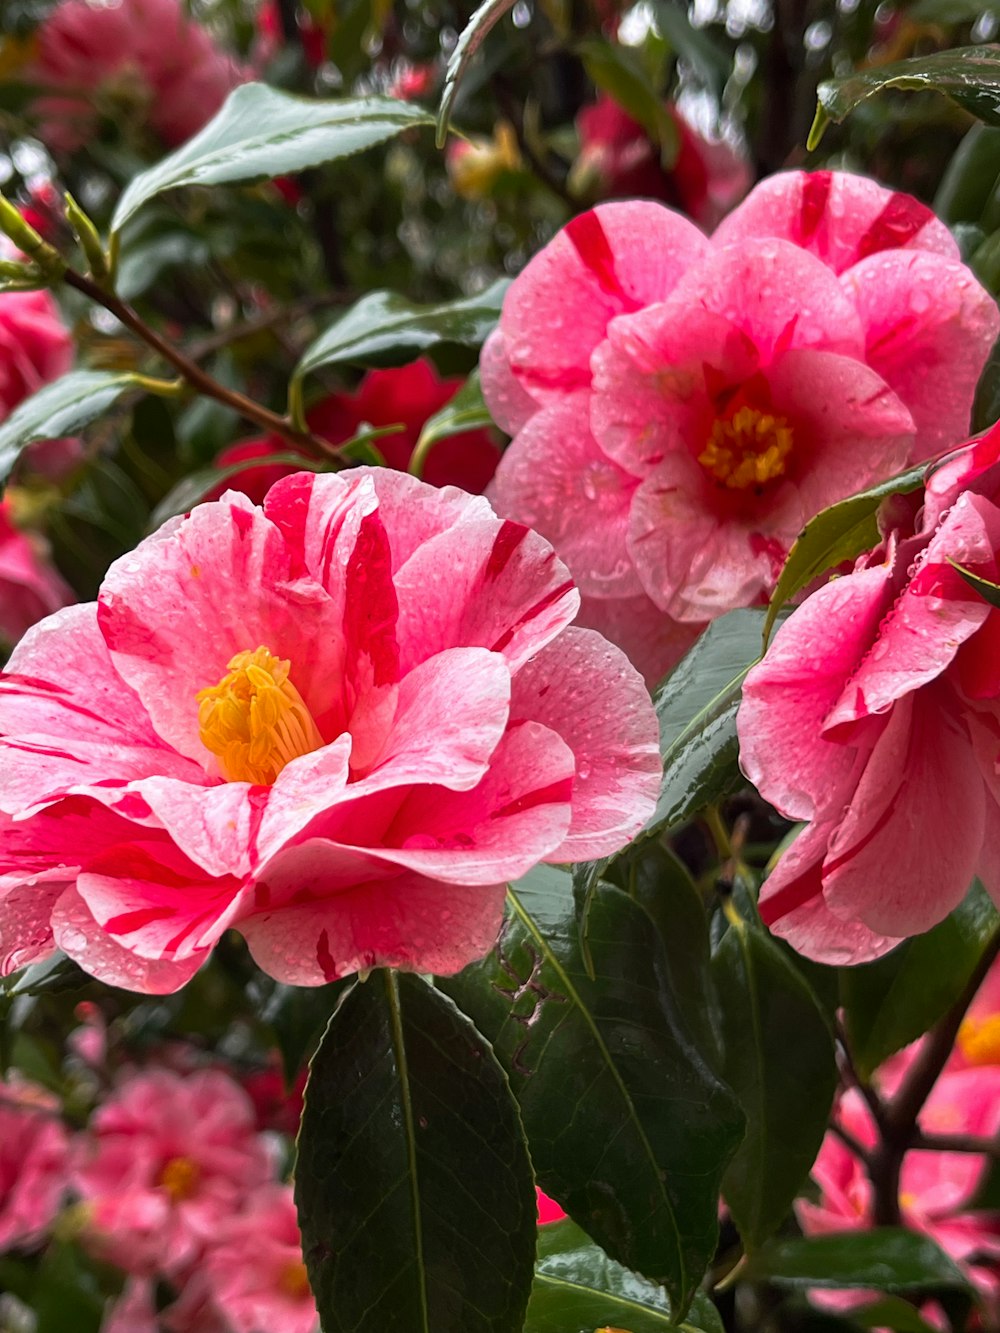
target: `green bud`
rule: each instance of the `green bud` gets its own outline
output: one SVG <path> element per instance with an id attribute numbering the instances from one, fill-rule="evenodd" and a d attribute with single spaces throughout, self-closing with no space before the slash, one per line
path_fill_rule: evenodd
<path id="1" fill-rule="evenodd" d="M 29 256 L 45 279 L 55 282 L 61 278 L 67 267 L 66 263 L 55 249 L 46 243 L 36 230 L 31 227 L 13 204 L 0 193 L 0 230 L 10 238 L 21 252 Z"/>
<path id="2" fill-rule="evenodd" d="M 94 223 L 83 211 L 70 193 L 64 193 L 65 215 L 86 257 L 91 275 L 96 282 L 103 285 L 107 283 L 110 277 L 110 271 L 99 233 Z"/>

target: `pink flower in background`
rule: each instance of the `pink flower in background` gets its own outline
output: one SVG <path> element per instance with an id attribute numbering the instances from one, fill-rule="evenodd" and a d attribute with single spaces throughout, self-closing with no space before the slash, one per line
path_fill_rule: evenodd
<path id="1" fill-rule="evenodd" d="M 365 424 L 376 427 L 400 424 L 402 429 L 375 442 L 390 467 L 405 472 L 425 422 L 453 398 L 463 382 L 456 378 L 439 378 L 431 362 L 423 358 L 403 367 L 369 371 L 353 393 L 333 394 L 317 403 L 307 414 L 311 431 L 335 444 L 342 444 L 357 434 Z M 471 493 L 482 493 L 491 479 L 499 460 L 499 450 L 489 430 L 465 431 L 437 442 L 427 457 L 422 478 L 434 486 L 455 485 Z M 269 456 L 288 453 L 289 443 L 274 436 L 232 445 L 217 457 L 215 466 L 223 469 L 245 461 L 251 466 L 226 480 L 224 486 L 242 491 L 259 504 L 275 482 L 297 470 L 294 464 L 267 462 Z"/>
<path id="2" fill-rule="evenodd" d="M 42 1089 L 24 1080 L 9 1076 L 6 1082 L 0 1082 L 0 1254 L 37 1245 L 54 1222 L 67 1186 L 69 1140 L 59 1116 L 58 1103 Z"/>
<path id="3" fill-rule="evenodd" d="M 258 39 L 255 52 L 256 63 L 262 65 L 273 59 L 286 44 L 278 0 L 266 0 L 257 13 Z M 297 40 L 300 44 L 307 63 L 313 70 L 318 68 L 326 61 L 327 39 L 326 27 L 300 8 L 296 13 Z"/>
<path id="4" fill-rule="evenodd" d="M 27 397 L 44 385 L 66 373 L 73 362 L 73 343 L 55 302 L 47 291 L 13 292 L 0 295 L 0 420 L 6 417 Z"/>
<path id="5" fill-rule="evenodd" d="M 671 102 L 663 106 L 677 134 L 677 157 L 669 168 L 662 167 L 660 146 L 652 140 L 647 130 L 607 94 L 600 93 L 595 103 L 582 109 L 575 120 L 581 146 L 571 173 L 577 188 L 593 198 L 608 200 L 637 196 L 657 199 L 676 207 L 709 229 L 744 196 L 752 183 L 748 164 L 728 143 L 708 141 L 695 131 Z"/>
<path id="6" fill-rule="evenodd" d="M 400 62 L 394 73 L 387 94 L 405 101 L 418 101 L 429 95 L 433 89 L 438 77 L 438 70 L 434 63 L 428 62 L 413 64 L 406 62 Z"/>
<path id="7" fill-rule="evenodd" d="M 538 1218 L 538 1225 L 545 1225 L 563 1220 L 566 1216 L 564 1210 L 552 1199 L 536 1187 Z"/>
<path id="8" fill-rule="evenodd" d="M 994 1270 L 1000 1255 L 1000 1223 L 994 1213 L 978 1212 L 971 1207 L 989 1159 L 968 1153 L 911 1150 L 903 1160 L 899 1196 L 903 1225 L 933 1238 L 967 1273 L 983 1299 L 995 1306 L 999 1288 Z M 807 1236 L 873 1227 L 873 1189 L 863 1165 L 832 1130 L 827 1134 L 811 1173 L 821 1195 L 818 1204 L 804 1198 L 797 1200 L 794 1211 Z M 946 1074 L 937 1083 L 919 1115 L 919 1125 L 924 1134 L 947 1133 L 992 1138 L 1000 1128 L 1000 1067 Z M 837 1123 L 865 1149 L 874 1146 L 878 1136 L 868 1108 L 859 1093 L 852 1089 L 845 1092 L 838 1106 Z M 833 1302 L 843 1309 L 845 1293 L 835 1293 Z M 849 1303 L 856 1304 L 861 1293 L 851 1293 Z M 833 1293 L 822 1292 L 820 1299 L 826 1304 Z"/>
<path id="9" fill-rule="evenodd" d="M 128 104 L 168 146 L 179 145 L 203 127 L 219 109 L 228 93 L 251 75 L 215 45 L 206 30 L 188 16 L 180 0 L 123 0 L 114 6 L 92 0 L 62 0 L 37 29 L 37 56 L 30 74 L 45 93 L 33 104 L 40 136 L 54 152 L 69 153 L 80 147 L 95 130 L 102 109 Z"/>
<path id="10" fill-rule="evenodd" d="M 0 640 L 15 644 L 30 627 L 49 614 L 72 603 L 75 599 L 71 590 L 50 562 L 42 539 L 33 534 L 19 530 L 11 520 L 9 498 L 0 501 Z"/>
<path id="11" fill-rule="evenodd" d="M 85 1242 L 102 1258 L 133 1274 L 176 1276 L 216 1238 L 221 1227 L 256 1188 L 268 1182 L 273 1165 L 264 1142 L 257 1136 L 251 1102 L 232 1079 L 218 1070 L 200 1070 L 185 1077 L 160 1068 L 134 1074 L 102 1104 L 93 1117 L 87 1140 L 79 1148 L 72 1181 L 86 1208 Z"/>
<path id="12" fill-rule="evenodd" d="M 272 1184 L 259 1190 L 250 1198 L 241 1214 L 230 1218 L 220 1230 L 204 1259 L 204 1280 L 213 1304 L 233 1333 L 314 1333 L 318 1328 L 318 1317 L 303 1258 L 301 1239 L 291 1187 Z"/>
<path id="13" fill-rule="evenodd" d="M 895 534 L 854 571 L 815 591 L 778 631 L 763 661 L 746 677 L 738 722 L 743 770 L 765 798 L 790 819 L 810 821 L 765 882 L 759 903 L 764 921 L 802 953 L 827 962 L 850 963 L 877 957 L 903 937 L 925 932 L 959 904 L 977 873 L 992 896 L 1000 898 L 1000 677 L 997 670 L 1000 617 L 960 576 L 955 563 L 996 581 L 1000 546 L 1000 429 L 995 428 L 934 471 L 927 482 L 920 529 L 912 538 Z"/>
<path id="14" fill-rule="evenodd" d="M 1000 324 L 996 305 L 963 264 L 946 229 L 917 202 L 859 178 L 835 173 L 789 173 L 766 183 L 768 208 L 761 208 L 758 186 L 708 240 L 687 220 L 653 202 L 606 204 L 572 220 L 514 281 L 481 361 L 484 393 L 497 422 L 514 436 L 493 483 L 498 509 L 548 536 L 567 562 L 585 597 L 609 603 L 604 615 L 648 675 L 672 665 L 650 649 L 650 618 L 697 627 L 727 610 L 766 598 L 802 525 L 820 509 L 961 437 L 966 430 L 974 386 Z M 660 635 L 667 648 L 680 637 L 671 630 Z"/>
<path id="15" fill-rule="evenodd" d="M 310 985 L 380 964 L 449 974 L 490 949 L 500 922 L 505 885 L 540 862 L 581 860 L 612 853 L 639 830 L 654 808 L 660 777 L 656 718 L 640 678 L 619 651 L 591 631 L 571 627 L 579 596 L 548 543 L 524 527 L 497 519 L 486 501 L 381 468 L 295 475 L 272 488 L 262 511 L 235 493 L 170 523 L 110 568 L 96 603 L 60 611 L 24 636 L 0 684 L 0 965 L 9 971 L 59 946 L 103 981 L 149 992 L 173 991 L 193 975 L 227 927 L 239 926 L 261 968 L 286 983 Z"/>
<path id="16" fill-rule="evenodd" d="M 962 1022 L 948 1068 L 957 1069 L 990 1065 L 1000 1066 L 1000 962 L 995 962 L 979 989 Z"/>

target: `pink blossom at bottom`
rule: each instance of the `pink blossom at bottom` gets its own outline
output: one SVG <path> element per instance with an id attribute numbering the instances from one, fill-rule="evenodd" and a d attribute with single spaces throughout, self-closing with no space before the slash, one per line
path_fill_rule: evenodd
<path id="1" fill-rule="evenodd" d="M 13 1250 L 33 1247 L 42 1239 L 54 1221 L 66 1189 L 70 1147 L 68 1135 L 59 1116 L 55 1099 L 37 1086 L 12 1076 L 0 1084 L 0 1254 Z"/>
<path id="2" fill-rule="evenodd" d="M 99 1107 L 73 1164 L 73 1184 L 84 1205 L 84 1242 L 100 1257 L 137 1276 L 177 1275 L 195 1260 L 255 1189 L 267 1182 L 273 1170 L 269 1150 L 257 1134 L 251 1102 L 231 1078 L 217 1070 L 201 1070 L 183 1077 L 162 1068 L 133 1074 Z"/>
<path id="3" fill-rule="evenodd" d="M 592 631 L 571 625 L 580 600 L 566 570 L 542 537 L 496 516 L 486 500 L 385 469 L 360 468 L 337 474 L 296 474 L 271 488 L 263 511 L 235 492 L 172 522 L 110 568 L 96 604 L 65 609 L 37 626 L 19 643 L 0 685 L 0 967 L 9 972 L 58 946 L 103 980 L 147 992 L 174 991 L 193 975 L 227 928 L 239 928 L 262 969 L 288 984 L 316 985 L 373 965 L 451 973 L 490 950 L 499 928 L 506 883 L 541 863 L 588 859 L 621 849 L 652 814 L 659 786 L 658 722 L 641 678 L 621 652 Z"/>
<path id="4" fill-rule="evenodd" d="M 988 1163 L 987 1157 L 968 1153 L 912 1150 L 905 1157 L 901 1171 L 899 1201 L 903 1225 L 932 1237 L 967 1273 L 982 1299 L 995 1315 L 998 1287 L 995 1272 L 1000 1256 L 1000 1223 L 994 1213 L 975 1211 L 971 1206 Z M 801 1197 L 794 1206 L 800 1225 L 807 1236 L 873 1227 L 874 1192 L 864 1166 L 833 1131 L 827 1134 L 810 1175 L 821 1192 L 818 1203 Z M 918 1124 L 924 1133 L 968 1134 L 983 1138 L 994 1137 L 1000 1128 L 1000 1067 L 948 1073 L 939 1079 L 920 1113 Z M 871 1148 L 877 1140 L 877 1130 L 862 1096 L 851 1088 L 841 1097 L 836 1122 L 864 1148 Z M 846 1309 L 863 1301 L 863 1293 L 822 1293 L 819 1300 Z"/>
<path id="5" fill-rule="evenodd" d="M 233 1333 L 313 1333 L 318 1327 L 318 1318 L 302 1255 L 302 1245 L 291 1187 L 274 1185 L 261 1188 L 250 1198 L 241 1213 L 221 1227 L 203 1262 L 204 1277 L 210 1300 Z"/>

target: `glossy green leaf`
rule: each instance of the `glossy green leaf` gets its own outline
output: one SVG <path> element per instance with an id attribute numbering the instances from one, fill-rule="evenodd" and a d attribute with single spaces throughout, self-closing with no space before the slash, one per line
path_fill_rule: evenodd
<path id="1" fill-rule="evenodd" d="M 483 1038 L 445 996 L 416 975 L 380 971 L 348 993 L 334 1015 L 312 1065 L 299 1137 L 295 1187 L 305 1258 L 325 1333 L 366 1333 L 374 1329 L 412 1333 L 520 1333 L 532 1279 L 535 1235 L 535 1200 L 531 1167 L 515 1104 L 506 1077 Z"/>
<path id="2" fill-rule="evenodd" d="M 931 931 L 903 942 L 891 953 L 873 962 L 841 970 L 841 999 L 854 1061 L 863 1077 L 870 1076 L 885 1059 L 923 1034 L 958 1000 L 1000 918 L 996 909 L 980 883 L 975 883 L 961 905 Z"/>
<path id="3" fill-rule="evenodd" d="M 494 425 L 482 393 L 478 367 L 470 375 L 454 396 L 437 412 L 427 419 L 421 431 L 414 453 L 414 460 L 420 459 L 417 466 L 423 463 L 435 444 L 442 440 L 464 432 L 489 428 Z M 411 470 L 416 470 L 415 464 L 411 459 Z"/>
<path id="4" fill-rule="evenodd" d="M 992 125 L 1000 125 L 1000 47 L 991 44 L 952 49 L 859 70 L 842 78 L 824 81 L 818 88 L 819 111 L 809 142 L 809 148 L 815 147 L 827 121 L 841 122 L 862 102 L 885 89 L 940 92 L 982 121 Z"/>
<path id="5" fill-rule="evenodd" d="M 1000 338 L 994 344 L 978 381 L 973 402 L 971 428 L 972 433 L 977 433 L 987 429 L 1000 419 Z"/>
<path id="6" fill-rule="evenodd" d="M 612 1261 L 581 1229 L 568 1219 L 538 1228 L 538 1259 L 523 1333 L 590 1333 L 601 1328 L 629 1329 L 629 1333 L 665 1333 L 671 1329 L 698 1329 L 708 1333 L 722 1333 L 722 1323 L 714 1306 L 703 1294 L 696 1297 L 686 1322 L 677 1325 L 673 1321 L 669 1299 L 664 1289 Z"/>
<path id="7" fill-rule="evenodd" d="M 121 196 L 112 219 L 112 231 L 118 231 L 146 202 L 167 190 L 185 186 L 230 184 L 280 176 L 358 153 L 393 138 L 403 130 L 433 123 L 427 112 L 413 103 L 382 97 L 313 100 L 297 97 L 263 84 L 251 83 L 235 88 L 215 117 L 196 135 L 156 165 L 135 177 Z"/>
<path id="8" fill-rule="evenodd" d="M 588 920 L 590 976 L 583 957 L 570 876 L 558 868 L 542 866 L 513 886 L 498 947 L 486 960 L 441 983 L 491 1041 L 519 1101 L 539 1182 L 614 1259 L 666 1287 L 679 1313 L 683 1313 L 716 1247 L 718 1181 L 742 1133 L 742 1117 L 733 1097 L 698 1050 L 666 980 L 666 954 L 651 917 L 621 890 L 600 884 L 591 897 Z"/>
<path id="9" fill-rule="evenodd" d="M 398 364 L 440 343 L 454 343 L 475 347 L 480 346 L 499 318 L 503 297 L 509 282 L 500 280 L 478 295 L 432 305 L 417 305 L 394 293 L 383 291 L 369 293 L 337 319 L 305 352 L 294 373 L 297 382 L 322 367 L 345 362 L 366 365 Z"/>
<path id="10" fill-rule="evenodd" d="M 940 1247 L 926 1235 L 899 1228 L 880 1228 L 866 1231 L 858 1230 L 771 1242 L 752 1256 L 742 1275 L 748 1281 L 766 1280 L 783 1286 L 840 1289 L 861 1287 L 890 1292 L 924 1291 L 948 1287 L 968 1287 L 967 1279 Z"/>
<path id="11" fill-rule="evenodd" d="M 886 498 L 916 490 L 923 482 L 926 465 L 921 465 L 837 503 L 822 511 L 808 522 L 791 549 L 771 599 L 764 625 L 764 643 L 768 642 L 778 614 L 792 598 L 820 575 L 846 560 L 850 560 L 877 544 L 879 537 L 877 518 L 879 507 Z"/>
<path id="12" fill-rule="evenodd" d="M 781 948 L 762 930 L 739 920 L 726 932 L 713 958 L 713 973 L 721 1012 L 724 1055 L 722 1073 L 739 1098 L 747 1120 L 747 1133 L 723 1180 L 723 1193 L 748 1251 L 756 1248 L 782 1224 L 807 1178 L 825 1134 L 837 1084 L 837 1073 L 832 1035 L 823 1012 L 810 987 Z"/>
<path id="13" fill-rule="evenodd" d="M 712 977 L 708 920 L 702 896 L 684 864 L 667 848 L 657 841 L 649 840 L 630 858 L 621 858 L 608 876 L 646 910 L 657 926 L 667 957 L 666 979 L 699 1047 L 714 1069 L 719 1070 L 718 1032 L 718 1002 Z"/>
<path id="14" fill-rule="evenodd" d="M 56 951 L 49 957 L 39 962 L 31 964 L 0 980 L 0 993 L 12 997 L 24 995 L 33 995 L 78 990 L 90 984 L 93 980 L 77 964 L 60 951 Z"/>
<path id="15" fill-rule="evenodd" d="M 78 370 L 53 381 L 22 402 L 0 426 L 0 479 L 6 479 L 21 451 L 35 441 L 73 435 L 102 415 L 128 390 L 167 386 L 134 373 Z"/>
<path id="16" fill-rule="evenodd" d="M 443 147 L 449 127 L 451 114 L 460 83 L 471 61 L 478 52 L 489 33 L 506 13 L 513 7 L 515 0 L 483 0 L 461 33 L 448 62 L 437 120 L 436 142 L 438 148 Z"/>
<path id="17" fill-rule="evenodd" d="M 735 610 L 713 622 L 678 666 L 654 691 L 654 702 L 660 722 L 664 772 L 656 811 L 647 828 L 654 830 L 680 822 L 740 785 L 736 720 L 743 681 L 750 667 L 760 658 L 764 611 Z"/>
<path id="18" fill-rule="evenodd" d="M 987 602 L 994 607 L 1000 607 L 1000 585 L 977 575 L 952 561 L 955 568 L 965 581 Z"/>
<path id="19" fill-rule="evenodd" d="M 980 223 L 984 212 L 994 193 L 1000 176 L 1000 130 L 977 123 L 969 129 L 953 155 L 937 189 L 933 205 L 935 213 L 951 227 L 960 222 Z"/>
<path id="20" fill-rule="evenodd" d="M 661 163 L 666 170 L 674 165 L 680 145 L 677 126 L 667 110 L 663 97 L 654 86 L 635 51 L 628 47 L 594 38 L 578 43 L 576 49 L 583 60 L 587 73 L 597 88 L 607 94 L 646 130 L 652 141 L 660 147 Z"/>

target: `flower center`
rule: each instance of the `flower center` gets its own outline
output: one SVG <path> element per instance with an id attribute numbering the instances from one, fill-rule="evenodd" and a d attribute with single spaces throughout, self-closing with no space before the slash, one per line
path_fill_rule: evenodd
<path id="1" fill-rule="evenodd" d="M 311 1294 L 311 1290 L 305 1264 L 300 1260 L 294 1260 L 285 1265 L 279 1275 L 278 1284 L 282 1293 L 296 1299 L 301 1299 Z"/>
<path id="2" fill-rule="evenodd" d="M 259 785 L 271 785 L 284 767 L 293 759 L 316 750 L 325 744 L 303 699 L 289 678 L 290 662 L 277 659 L 264 645 L 251 652 L 240 652 L 229 661 L 227 674 L 215 685 L 197 692 L 199 732 L 203 745 L 219 758 L 222 775 L 229 781 L 244 781 Z"/>
<path id="3" fill-rule="evenodd" d="M 962 1023 L 958 1035 L 958 1044 L 963 1055 L 970 1065 L 977 1066 L 992 1064 L 1000 1064 L 1000 1015 L 993 1015 L 983 1019 L 967 1016 Z"/>
<path id="4" fill-rule="evenodd" d="M 168 1160 L 162 1169 L 157 1183 L 169 1196 L 175 1202 L 186 1200 L 194 1194 L 200 1178 L 201 1172 L 197 1163 L 187 1157 L 180 1156 Z"/>
<path id="5" fill-rule="evenodd" d="M 715 419 L 707 444 L 697 459 L 713 477 L 730 489 L 744 489 L 750 486 L 760 486 L 785 473 L 785 460 L 792 447 L 794 433 L 786 420 L 743 404 L 732 416 Z"/>

